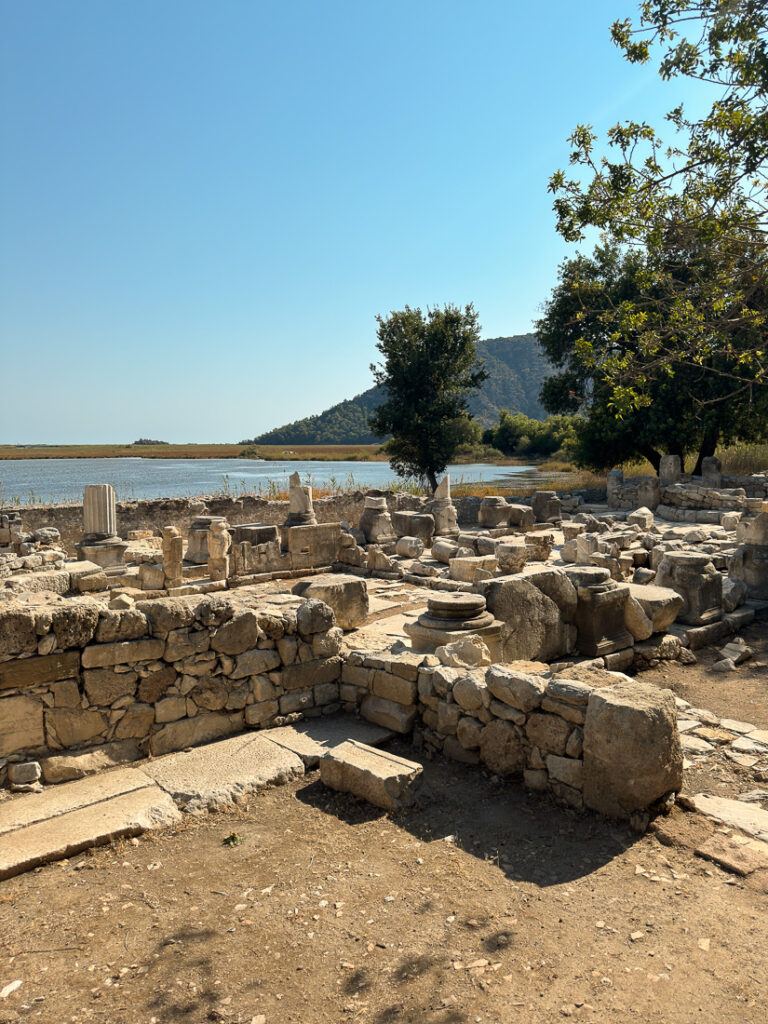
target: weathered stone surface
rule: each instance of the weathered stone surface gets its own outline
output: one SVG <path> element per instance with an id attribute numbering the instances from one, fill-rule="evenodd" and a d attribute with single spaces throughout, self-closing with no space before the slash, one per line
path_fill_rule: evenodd
<path id="1" fill-rule="evenodd" d="M 309 688 L 319 684 L 337 681 L 340 677 L 341 671 L 341 659 L 339 657 L 320 660 L 313 660 L 284 667 L 281 676 L 282 686 L 289 691 Z"/>
<path id="2" fill-rule="evenodd" d="M 456 733 L 456 737 L 461 745 L 466 750 L 475 749 L 479 748 L 481 735 L 483 727 L 483 723 L 471 716 L 462 716 L 458 723 Z"/>
<path id="3" fill-rule="evenodd" d="M 281 666 L 281 661 L 278 651 L 273 649 L 251 649 L 239 655 L 234 668 L 230 674 L 230 678 L 237 679 L 248 676 L 265 674 Z"/>
<path id="4" fill-rule="evenodd" d="M 48 784 L 56 784 L 72 781 L 140 758 L 141 754 L 138 744 L 131 739 L 101 745 L 75 754 L 58 754 L 42 759 L 40 763 L 43 781 Z"/>
<path id="5" fill-rule="evenodd" d="M 45 712 L 46 725 L 52 726 L 61 745 L 65 747 L 74 747 L 81 746 L 105 734 L 109 724 L 107 715 L 100 712 L 81 709 L 56 709 Z"/>
<path id="6" fill-rule="evenodd" d="M 227 703 L 229 692 L 227 687 L 220 677 L 204 676 L 187 695 L 192 698 L 197 706 L 203 709 L 211 711 L 218 711 L 223 709 Z"/>
<path id="7" fill-rule="evenodd" d="M 590 695 L 584 732 L 584 801 L 587 806 L 611 817 L 625 818 L 638 810 L 644 810 L 671 791 L 679 791 L 682 785 L 682 754 L 676 720 L 674 694 L 650 685 L 631 681 L 596 690 Z"/>
<path id="8" fill-rule="evenodd" d="M 45 684 L 76 676 L 80 668 L 80 653 L 75 651 L 8 661 L 0 664 L 0 690 L 12 688 L 20 688 Z"/>
<path id="9" fill-rule="evenodd" d="M 674 590 L 667 587 L 628 583 L 630 597 L 639 603 L 646 615 L 652 622 L 653 633 L 666 631 L 675 620 L 679 611 L 683 604 L 683 598 Z"/>
<path id="10" fill-rule="evenodd" d="M 546 681 L 540 677 L 526 674 L 501 665 L 493 665 L 486 672 L 486 682 L 490 693 L 500 701 L 524 712 L 528 712 L 536 709 L 540 705 L 546 689 Z"/>
<path id="11" fill-rule="evenodd" d="M 301 636 L 305 638 L 326 631 L 335 625 L 333 610 L 330 606 L 317 599 L 307 599 L 297 610 L 297 627 Z"/>
<path id="12" fill-rule="evenodd" d="M 624 607 L 624 623 L 634 639 L 640 641 L 648 639 L 653 634 L 653 625 L 652 621 L 646 614 L 641 604 L 634 598 L 630 594 Z"/>
<path id="13" fill-rule="evenodd" d="M 454 701 L 464 710 L 471 712 L 490 705 L 491 696 L 482 673 L 465 674 L 457 680 L 452 691 Z"/>
<path id="14" fill-rule="evenodd" d="M 4 757 L 22 750 L 33 750 L 45 745 L 45 737 L 43 729 L 43 706 L 41 701 L 24 696 L 12 696 L 0 699 L 0 757 Z"/>
<path id="15" fill-rule="evenodd" d="M 140 680 L 137 694 L 140 701 L 149 704 L 154 704 L 170 686 L 175 685 L 179 677 L 175 669 L 171 666 L 167 666 L 151 672 Z"/>
<path id="16" fill-rule="evenodd" d="M 158 636 L 165 636 L 172 630 L 192 625 L 195 615 L 191 602 L 177 598 L 171 599 L 165 598 L 138 602 L 135 607 L 146 616 L 150 624 L 151 632 Z"/>
<path id="17" fill-rule="evenodd" d="M 137 702 L 127 707 L 125 713 L 116 725 L 113 736 L 116 741 L 130 738 L 145 738 L 151 730 L 154 722 L 154 708 L 148 704 Z"/>
<path id="18" fill-rule="evenodd" d="M 405 734 L 412 730 L 416 717 L 416 708 L 404 706 L 374 695 L 370 695 L 364 698 L 361 707 L 361 716 L 367 720 L 398 733 Z"/>
<path id="19" fill-rule="evenodd" d="M 344 630 L 351 630 L 363 624 L 367 619 L 369 611 L 369 602 L 366 580 L 356 576 L 341 574 L 322 574 L 298 582 L 293 588 L 293 593 L 307 598 L 321 601 L 332 609 L 336 624 Z M 300 625 L 299 629 L 306 634 L 308 631 Z M 314 629 L 308 632 L 321 632 Z"/>
<path id="20" fill-rule="evenodd" d="M 422 540 L 416 537 L 402 536 L 398 538 L 395 549 L 397 555 L 401 557 L 415 559 L 420 557 L 424 551 L 424 544 Z"/>
<path id="21" fill-rule="evenodd" d="M 576 630 L 573 625 L 564 621 L 559 606 L 535 584 L 519 576 L 512 576 L 478 583 L 477 588 L 485 597 L 489 611 L 504 623 L 501 635 L 503 661 L 511 661 L 521 659 L 549 661 L 573 652 L 576 640 Z"/>
<path id="22" fill-rule="evenodd" d="M 136 685 L 138 676 L 135 671 L 120 673 L 105 668 L 103 669 L 87 670 L 83 674 L 85 692 L 91 704 L 107 707 L 120 698 L 129 695 L 133 696 L 136 691 Z"/>
<path id="23" fill-rule="evenodd" d="M 61 648 L 78 647 L 83 647 L 89 642 L 95 633 L 99 618 L 99 606 L 85 599 L 69 600 L 66 604 L 54 608 L 52 614 L 52 628 L 56 638 L 57 646 Z"/>
<path id="24" fill-rule="evenodd" d="M 416 683 L 382 670 L 374 670 L 372 691 L 375 695 L 405 706 L 414 704 L 416 697 Z"/>
<path id="25" fill-rule="evenodd" d="M 526 734 L 531 744 L 536 746 L 543 752 L 559 755 L 564 755 L 568 737 L 572 727 L 569 723 L 557 715 L 539 712 L 534 712 L 529 716 L 525 728 Z"/>
<path id="26" fill-rule="evenodd" d="M 257 613 L 249 609 L 244 609 L 234 614 L 232 619 L 220 626 L 213 636 L 211 642 L 211 647 L 214 651 L 230 655 L 237 655 L 256 647 L 257 642 L 263 634 L 259 626 Z"/>
<path id="27" fill-rule="evenodd" d="M 476 634 L 469 634 L 453 642 L 437 648 L 435 654 L 443 665 L 458 667 L 491 665 L 491 655 L 488 647 L 480 636 Z"/>
<path id="28" fill-rule="evenodd" d="M 248 726 L 261 726 L 266 724 L 278 714 L 279 708 L 277 700 L 268 700 L 264 702 L 248 705 L 245 710 L 245 721 Z"/>
<path id="29" fill-rule="evenodd" d="M 576 680 L 571 680 L 558 676 L 548 681 L 546 685 L 546 693 L 548 697 L 569 704 L 585 708 L 592 690 L 591 686 Z"/>
<path id="30" fill-rule="evenodd" d="M 392 811 L 412 806 L 421 783 L 422 768 L 420 764 L 374 748 L 354 740 L 349 740 L 332 748 L 319 759 L 320 778 L 323 783 L 336 790 L 350 793 L 376 806 Z"/>
<path id="31" fill-rule="evenodd" d="M 230 735 L 243 729 L 244 725 L 244 716 L 242 711 L 232 713 L 202 713 L 192 718 L 184 718 L 166 725 L 152 736 L 150 742 L 150 751 L 155 756 L 180 750 L 189 746 L 197 746 Z"/>
<path id="32" fill-rule="evenodd" d="M 551 754 L 546 756 L 546 763 L 550 781 L 559 782 L 577 789 L 581 789 L 583 784 L 583 762 L 574 758 L 557 756 Z"/>
<path id="33" fill-rule="evenodd" d="M 82 652 L 82 665 L 84 669 L 92 668 L 107 667 L 118 664 L 132 664 L 136 662 L 157 660 L 162 657 L 164 650 L 164 641 L 159 639 L 146 639 L 108 644 L 87 646 Z"/>
<path id="34" fill-rule="evenodd" d="M 35 650 L 38 640 L 34 610 L 30 608 L 4 608 L 0 613 L 0 655 L 14 655 Z"/>
<path id="35" fill-rule="evenodd" d="M 495 774 L 501 776 L 522 772 L 524 765 L 524 753 L 521 735 L 518 728 L 505 721 L 495 720 L 485 726 L 480 734 L 480 753 L 481 761 Z"/>
<path id="36" fill-rule="evenodd" d="M 210 647 L 210 633 L 206 630 L 198 630 L 182 628 L 173 630 L 168 633 L 164 655 L 164 659 L 169 662 L 179 661 L 196 654 L 206 652 Z"/>
<path id="37" fill-rule="evenodd" d="M 136 608 L 132 607 L 124 610 L 117 609 L 101 610 L 99 620 L 95 635 L 96 643 L 107 643 L 135 639 L 145 636 L 149 631 L 148 622 L 145 615 Z"/>

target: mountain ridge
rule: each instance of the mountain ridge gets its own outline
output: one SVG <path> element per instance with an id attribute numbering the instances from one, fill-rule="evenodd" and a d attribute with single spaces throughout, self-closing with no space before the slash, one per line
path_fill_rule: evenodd
<path id="1" fill-rule="evenodd" d="M 468 403 L 470 413 L 484 427 L 495 425 L 501 409 L 524 413 L 531 418 L 543 418 L 545 414 L 538 397 L 542 381 L 552 372 L 532 333 L 514 336 L 480 340 L 477 345 L 478 357 L 484 361 L 489 376 L 480 389 L 471 396 Z M 322 412 L 275 428 L 243 443 L 264 444 L 374 444 L 382 440 L 368 428 L 368 416 L 383 400 L 384 390 L 377 385 L 354 397 L 338 403 Z"/>

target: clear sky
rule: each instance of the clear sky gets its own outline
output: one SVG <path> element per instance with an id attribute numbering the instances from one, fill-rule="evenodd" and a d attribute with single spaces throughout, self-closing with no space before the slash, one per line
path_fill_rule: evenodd
<path id="1" fill-rule="evenodd" d="M 611 21 L 636 14 L 635 0 L 548 1 L 463 0 L 0 0 L 0 442 L 129 442 L 142 435 L 172 441 L 238 441 L 349 398 L 370 386 L 369 363 L 376 358 L 374 316 L 405 306 L 475 302 L 485 338 L 527 332 L 556 279 L 557 264 L 569 251 L 555 233 L 547 177 L 568 162 L 567 136 L 579 121 L 604 129 L 622 117 L 643 118 L 660 127 L 663 113 L 687 95 L 680 82 L 662 83 L 653 68 L 627 65 L 608 37 Z"/>

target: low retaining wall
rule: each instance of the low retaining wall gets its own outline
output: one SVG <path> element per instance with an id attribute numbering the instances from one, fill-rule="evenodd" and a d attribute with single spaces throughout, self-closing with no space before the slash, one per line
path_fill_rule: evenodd
<path id="1" fill-rule="evenodd" d="M 51 782 L 73 777 L 73 762 L 84 747 L 113 760 L 132 760 L 148 753 L 157 755 L 211 741 L 250 727 L 269 727 L 295 715 L 306 717 L 346 710 L 404 735 L 415 730 L 420 742 L 464 762 L 481 763 L 498 776 L 520 775 L 529 788 L 548 792 L 569 805 L 623 818 L 644 811 L 682 785 L 682 761 L 672 693 L 604 672 L 595 684 L 517 671 L 514 665 L 465 670 L 438 665 L 436 657 L 415 652 L 340 655 L 342 635 L 327 604 L 288 597 L 270 599 L 244 590 L 228 594 L 149 600 L 124 610 L 107 610 L 89 598 L 69 599 L 57 605 L 8 606 L 0 611 L 0 775 L 9 756 L 42 759 L 44 780 Z"/>

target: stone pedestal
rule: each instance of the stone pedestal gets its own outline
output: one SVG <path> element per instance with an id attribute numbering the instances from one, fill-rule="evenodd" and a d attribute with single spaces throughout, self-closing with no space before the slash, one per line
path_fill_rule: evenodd
<path id="1" fill-rule="evenodd" d="M 444 593 L 428 598 L 428 610 L 413 623 L 405 623 L 405 632 L 410 636 L 413 648 L 418 651 L 433 651 L 438 647 L 473 634 L 481 637 L 488 647 L 493 661 L 499 661 L 501 656 L 500 642 L 502 623 L 494 619 L 493 615 L 487 611 L 485 598 L 478 594 L 452 593 Z"/>
<path id="2" fill-rule="evenodd" d="M 283 524 L 282 541 L 283 551 L 288 549 L 288 530 L 293 527 L 302 526 L 317 526 L 317 519 L 314 512 L 312 490 L 310 486 L 302 486 L 298 472 L 289 477 L 289 513 Z"/>
<path id="3" fill-rule="evenodd" d="M 83 504 L 84 522 L 84 533 L 82 541 L 76 545 L 79 559 L 92 561 L 104 568 L 122 564 L 128 543 L 117 537 L 115 492 L 110 484 L 86 485 L 84 492 Z"/>
<path id="4" fill-rule="evenodd" d="M 165 589 L 173 589 L 182 585 L 183 540 L 178 529 L 170 524 L 162 529 L 162 564 Z"/>
<path id="5" fill-rule="evenodd" d="M 208 560 L 208 573 L 211 580 L 216 581 L 226 580 L 229 575 L 229 558 L 228 553 L 231 542 L 231 537 L 227 529 L 226 519 L 212 524 L 207 536 Z"/>
<path id="6" fill-rule="evenodd" d="M 736 528 L 737 536 L 740 546 L 729 562 L 729 575 L 744 582 L 747 587 L 749 598 L 768 601 L 768 502 L 763 502 L 759 514 L 753 519 L 739 522 Z"/>
<path id="7" fill-rule="evenodd" d="M 677 616 L 677 621 L 694 626 L 706 625 L 722 618 L 722 576 L 715 568 L 708 554 L 702 554 L 691 552 L 665 552 L 657 571 L 656 583 L 661 586 L 668 587 L 677 592 L 683 599 L 683 605 Z"/>
<path id="8" fill-rule="evenodd" d="M 482 499 L 478 513 L 478 521 L 481 526 L 489 528 L 505 527 L 509 525 L 509 505 L 502 496 L 487 496 Z"/>
<path id="9" fill-rule="evenodd" d="M 555 491 L 538 491 L 533 494 L 531 502 L 535 522 L 541 523 L 558 522 L 562 519 L 562 505 Z"/>
<path id="10" fill-rule="evenodd" d="M 415 537 L 422 541 L 425 547 L 430 547 L 435 528 L 434 517 L 429 514 L 410 511 L 400 511 L 391 513 L 393 529 L 397 537 Z"/>
<path id="11" fill-rule="evenodd" d="M 679 483 L 681 479 L 682 469 L 680 456 L 676 455 L 663 455 L 660 460 L 659 471 L 658 475 L 661 487 L 664 487 Z"/>
<path id="12" fill-rule="evenodd" d="M 187 542 L 186 561 L 205 566 L 208 560 L 208 550 L 207 543 L 208 531 L 215 522 L 227 523 L 224 516 L 199 515 L 193 521 L 188 532 Z"/>
<path id="13" fill-rule="evenodd" d="M 498 562 L 499 571 L 505 575 L 519 573 L 525 566 L 528 555 L 528 550 L 524 537 L 507 537 L 499 540 L 496 545 L 495 551 Z"/>
<path id="14" fill-rule="evenodd" d="M 450 486 L 450 478 L 447 473 L 438 486 L 428 506 L 435 522 L 435 536 L 442 537 L 458 537 L 459 531 L 456 510 L 451 501 Z"/>
<path id="15" fill-rule="evenodd" d="M 600 582 L 581 585 L 577 587 L 578 601 L 575 619 L 577 630 L 577 650 L 586 657 L 601 657 L 633 646 L 633 637 L 625 627 L 625 607 L 628 596 L 627 587 L 620 587 L 614 580 L 604 580 Z"/>
<path id="16" fill-rule="evenodd" d="M 364 508 L 359 521 L 359 528 L 364 534 L 366 543 L 379 545 L 386 553 L 390 554 L 394 552 L 397 538 L 394 532 L 390 515 L 388 510 L 386 497 L 367 495 L 365 499 Z"/>

